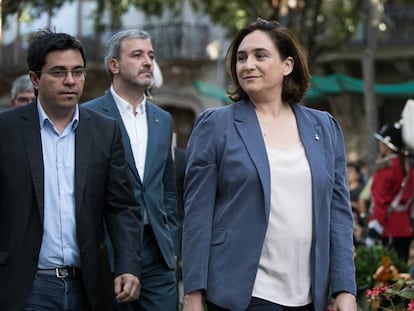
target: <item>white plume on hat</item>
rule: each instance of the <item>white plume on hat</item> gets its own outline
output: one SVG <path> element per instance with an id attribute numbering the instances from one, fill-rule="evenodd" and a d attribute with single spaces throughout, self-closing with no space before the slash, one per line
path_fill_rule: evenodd
<path id="1" fill-rule="evenodd" d="M 154 65 L 153 82 L 153 87 L 159 88 L 162 86 L 163 82 L 163 78 L 161 70 L 158 64 L 154 59 L 153 63 Z"/>
<path id="2" fill-rule="evenodd" d="M 414 100 L 412 99 L 408 99 L 403 109 L 400 122 L 402 123 L 402 138 L 406 146 L 407 146 L 411 149 L 414 150 Z"/>

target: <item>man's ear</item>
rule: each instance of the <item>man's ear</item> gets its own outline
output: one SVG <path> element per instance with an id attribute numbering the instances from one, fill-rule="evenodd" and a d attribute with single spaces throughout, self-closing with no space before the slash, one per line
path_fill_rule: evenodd
<path id="1" fill-rule="evenodd" d="M 29 71 L 29 76 L 31 81 L 34 88 L 35 89 L 37 90 L 39 85 L 39 81 L 40 79 L 37 73 L 33 71 Z"/>
<path id="2" fill-rule="evenodd" d="M 109 59 L 108 66 L 107 64 L 109 70 L 112 74 L 116 74 L 119 73 L 119 63 L 117 59 L 113 58 L 110 61 Z"/>

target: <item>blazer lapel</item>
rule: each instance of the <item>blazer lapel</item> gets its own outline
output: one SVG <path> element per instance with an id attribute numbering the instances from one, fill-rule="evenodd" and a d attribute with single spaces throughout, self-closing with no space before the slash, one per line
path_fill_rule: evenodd
<path id="1" fill-rule="evenodd" d="M 151 171 L 152 165 L 155 161 L 154 162 L 154 158 L 157 154 L 157 148 L 159 144 L 159 137 L 158 133 L 159 129 L 159 119 L 156 112 L 153 108 L 151 103 L 147 101 L 146 104 L 147 117 L 148 129 L 148 140 L 146 158 L 145 164 L 144 181 L 148 177 Z"/>
<path id="2" fill-rule="evenodd" d="M 252 160 L 257 170 L 262 186 L 264 190 L 265 208 L 266 219 L 268 220 L 270 209 L 270 171 L 266 149 L 259 124 L 256 115 L 254 105 L 246 100 L 235 104 L 235 124 L 240 136 L 243 141 Z"/>
<path id="3" fill-rule="evenodd" d="M 30 167 L 35 195 L 42 223 L 43 223 L 44 199 L 44 170 L 42 152 L 42 147 L 39 120 L 36 101 L 35 101 L 27 106 L 22 117 L 21 127 L 23 136 L 23 142 L 27 151 L 27 155 Z"/>
<path id="4" fill-rule="evenodd" d="M 292 107 L 296 117 L 298 128 L 302 143 L 303 144 L 310 168 L 312 179 L 312 192 L 314 217 L 314 221 L 316 228 L 318 227 L 319 213 L 320 211 L 318 207 L 321 206 L 320 201 L 320 193 L 324 193 L 322 189 L 318 189 L 319 186 L 325 184 L 320 181 L 321 175 L 326 170 L 325 163 L 324 138 L 322 134 L 322 130 L 320 124 L 309 114 L 305 113 L 305 111 L 299 104 L 293 104 Z"/>
<path id="5" fill-rule="evenodd" d="M 90 158 L 93 154 L 90 132 L 91 134 L 90 126 L 89 122 L 90 116 L 87 110 L 80 107 L 79 112 L 79 123 L 76 129 L 75 140 L 75 178 L 76 200 L 76 209 L 80 208 L 82 205 L 83 192 L 85 188 L 86 178 L 86 174 L 88 170 L 88 166 Z"/>

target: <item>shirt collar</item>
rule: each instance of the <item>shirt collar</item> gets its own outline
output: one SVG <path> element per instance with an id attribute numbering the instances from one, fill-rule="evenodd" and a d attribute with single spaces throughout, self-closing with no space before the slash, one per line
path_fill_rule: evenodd
<path id="1" fill-rule="evenodd" d="M 113 87 L 113 85 L 111 85 L 110 90 L 111 93 L 117 106 L 121 113 L 129 112 L 133 113 L 133 106 L 128 102 L 119 96 L 116 92 Z M 143 98 L 143 100 L 139 103 L 136 109 L 136 112 L 138 115 L 147 113 L 146 112 L 146 96 L 144 93 Z"/>
<path id="2" fill-rule="evenodd" d="M 40 125 L 40 129 L 43 129 L 45 122 L 50 122 L 52 125 L 53 123 L 53 122 L 48 116 L 44 110 L 40 102 L 39 98 L 37 98 L 37 107 L 39 118 Z M 71 122 L 69 124 L 71 125 L 71 129 L 74 130 L 75 130 L 78 125 L 79 121 L 79 108 L 77 104 L 75 107 L 75 111 L 72 118 Z"/>

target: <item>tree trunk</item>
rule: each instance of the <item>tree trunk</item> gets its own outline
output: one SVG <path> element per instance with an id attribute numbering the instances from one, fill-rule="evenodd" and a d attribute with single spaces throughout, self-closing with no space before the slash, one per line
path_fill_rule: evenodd
<path id="1" fill-rule="evenodd" d="M 80 40 L 82 40 L 82 6 L 83 2 L 82 0 L 78 0 L 77 3 L 77 38 Z"/>
<path id="2" fill-rule="evenodd" d="M 367 164 L 371 173 L 373 172 L 377 151 L 377 143 L 373 137 L 373 135 L 378 129 L 378 108 L 375 99 L 375 93 L 374 89 L 375 79 L 375 54 L 379 19 L 378 14 L 378 0 L 367 0 L 368 24 L 366 32 L 366 44 L 362 62 L 364 86 L 364 103 L 368 138 L 367 140 L 368 144 L 367 157 Z"/>
<path id="3" fill-rule="evenodd" d="M 13 43 L 13 62 L 12 60 L 13 65 L 18 65 L 21 61 L 21 57 L 20 57 L 22 45 L 21 42 L 21 24 L 20 22 L 22 11 L 23 10 L 19 9 L 16 14 L 16 38 L 14 42 Z"/>
<path id="4" fill-rule="evenodd" d="M 52 19 L 53 11 L 53 7 L 48 7 L 47 10 L 47 27 L 49 30 L 56 31 L 56 29 L 52 29 Z"/>

